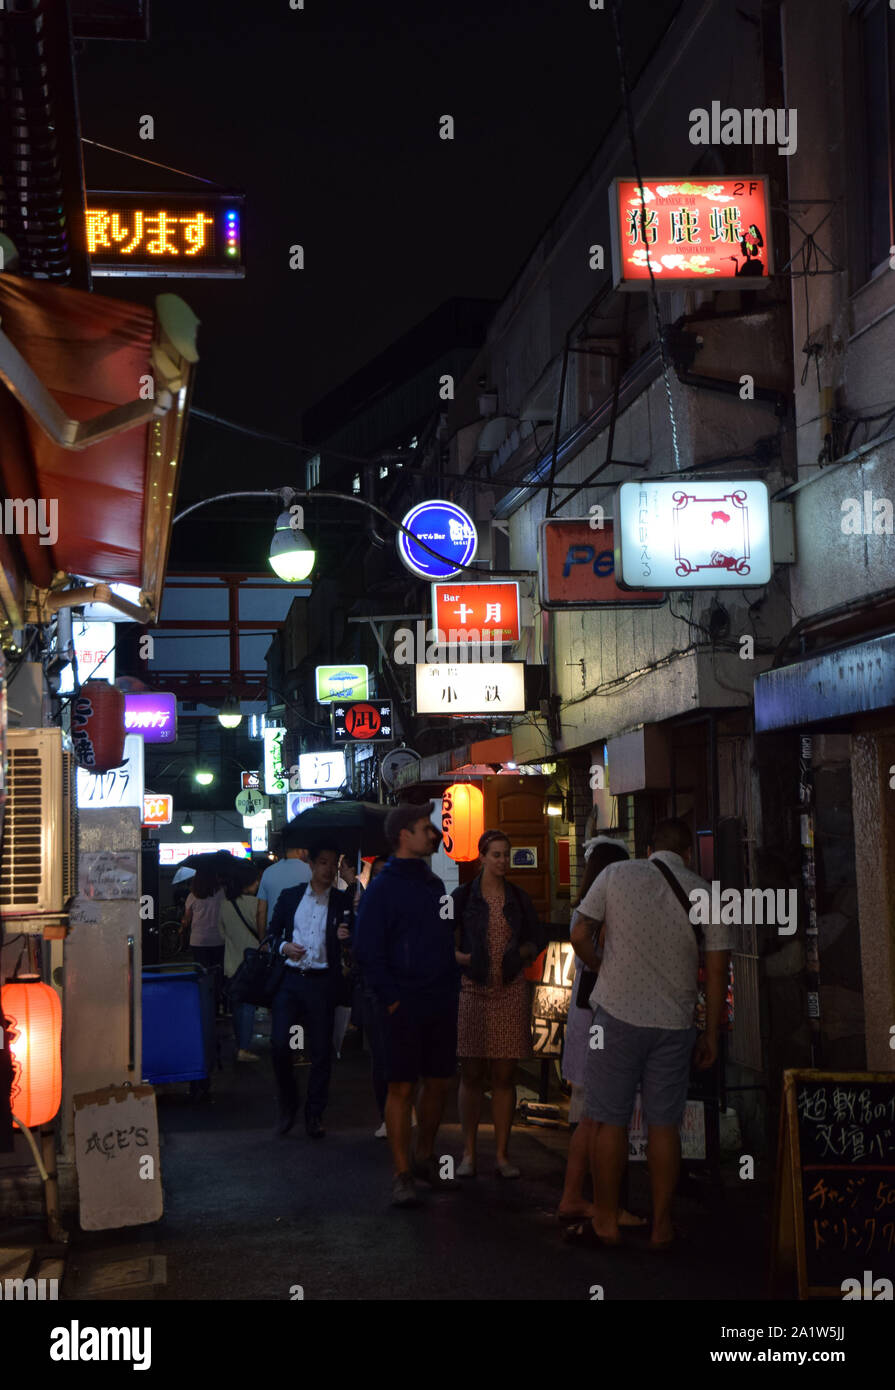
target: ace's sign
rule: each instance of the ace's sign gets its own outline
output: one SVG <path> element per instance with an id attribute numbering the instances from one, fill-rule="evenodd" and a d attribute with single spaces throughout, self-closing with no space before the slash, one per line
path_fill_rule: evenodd
<path id="1" fill-rule="evenodd" d="M 612 522 L 607 520 L 599 529 L 592 528 L 590 518 L 548 519 L 540 524 L 539 550 L 539 580 L 541 605 L 546 609 L 577 609 L 595 607 L 619 607 L 660 606 L 666 596 L 653 590 L 632 590 L 620 588 L 615 579 L 614 533 Z"/>

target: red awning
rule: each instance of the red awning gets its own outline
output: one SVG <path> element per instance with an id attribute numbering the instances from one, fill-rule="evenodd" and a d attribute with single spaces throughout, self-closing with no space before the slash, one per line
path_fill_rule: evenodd
<path id="1" fill-rule="evenodd" d="M 55 501 L 59 533 L 51 545 L 35 534 L 6 535 L 0 558 L 7 577 L 3 597 L 14 587 L 7 568 L 11 551 L 18 548 L 26 577 L 45 590 L 57 572 L 135 586 L 143 592 L 148 618 L 158 613 L 178 479 L 192 367 L 196 359 L 193 315 L 174 295 L 159 295 L 155 309 L 4 274 L 0 279 L 0 472 L 6 498 Z M 73 422 L 90 422 L 104 436 L 82 448 L 84 434 Z"/>

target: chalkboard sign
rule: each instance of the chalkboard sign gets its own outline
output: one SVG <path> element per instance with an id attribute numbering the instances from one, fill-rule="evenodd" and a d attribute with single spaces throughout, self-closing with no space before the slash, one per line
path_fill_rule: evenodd
<path id="1" fill-rule="evenodd" d="M 881 1291 L 895 1276 L 895 1074 L 788 1071 L 784 1072 L 784 1103 L 781 1117 L 772 1273 L 772 1295 L 779 1270 L 796 1265 L 799 1297 L 843 1297 L 843 1282 L 853 1279 L 870 1291 L 879 1279 Z"/>

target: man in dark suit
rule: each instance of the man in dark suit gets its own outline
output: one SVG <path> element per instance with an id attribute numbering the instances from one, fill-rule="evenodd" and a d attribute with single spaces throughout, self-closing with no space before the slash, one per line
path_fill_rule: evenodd
<path id="1" fill-rule="evenodd" d="M 295 1124 L 299 1100 L 294 1071 L 295 1051 L 302 1045 L 310 1054 L 311 1068 L 305 1105 L 306 1132 L 312 1139 L 325 1137 L 321 1119 L 328 1099 L 331 1065 L 334 1009 L 341 980 L 341 944 L 350 938 L 353 921 L 352 893 L 334 888 L 340 851 L 333 845 L 320 842 L 310 850 L 311 882 L 284 889 L 277 900 L 271 924 L 272 949 L 286 960 L 282 979 L 272 1001 L 271 1053 L 280 1101 L 276 1134 L 285 1136 Z M 305 1040 L 298 1028 L 301 1023 Z"/>

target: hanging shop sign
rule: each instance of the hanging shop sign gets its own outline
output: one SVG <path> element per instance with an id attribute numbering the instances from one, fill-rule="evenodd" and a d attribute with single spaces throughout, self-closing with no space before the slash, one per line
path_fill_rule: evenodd
<path id="1" fill-rule="evenodd" d="M 259 771 L 243 771 L 241 774 L 241 790 L 259 791 L 261 788 L 261 775 Z"/>
<path id="2" fill-rule="evenodd" d="M 235 802 L 236 810 L 244 817 L 254 817 L 265 811 L 269 811 L 269 800 L 267 796 L 257 791 L 243 790 L 236 795 Z"/>
<path id="3" fill-rule="evenodd" d="M 766 177 L 714 178 L 650 178 L 643 181 L 643 200 L 637 179 L 616 179 L 610 187 L 610 217 L 614 287 L 623 290 L 651 289 L 650 268 L 657 288 L 705 287 L 731 281 L 739 288 L 762 288 L 773 271 L 769 184 Z"/>
<path id="4" fill-rule="evenodd" d="M 140 734 L 146 743 L 167 743 L 176 741 L 176 697 L 173 693 L 138 692 L 125 694 L 125 709 L 124 722 L 126 731 Z"/>
<path id="5" fill-rule="evenodd" d="M 289 788 L 288 771 L 284 765 L 282 747 L 286 732 L 285 728 L 268 728 L 263 731 L 264 763 L 264 790 L 267 795 L 285 794 Z"/>
<path id="6" fill-rule="evenodd" d="M 444 848 L 449 857 L 458 862 L 471 862 L 478 858 L 478 843 L 484 831 L 484 799 L 481 787 L 471 783 L 457 783 L 446 788 L 442 796 L 442 827 Z"/>
<path id="7" fill-rule="evenodd" d="M 445 715 L 521 713 L 525 711 L 525 662 L 490 663 L 440 664 L 416 664 L 416 706 L 418 714 L 441 714 Z"/>
<path id="8" fill-rule="evenodd" d="M 329 791 L 336 790 L 344 783 L 346 776 L 345 753 L 340 750 L 330 752 L 310 753 L 300 755 L 298 760 L 299 778 L 299 789 L 304 790 L 312 790 Z"/>
<path id="9" fill-rule="evenodd" d="M 101 680 L 87 682 L 81 686 L 72 703 L 71 733 L 75 759 L 79 766 L 95 774 L 105 773 L 121 766 L 124 754 L 124 739 L 125 695 L 117 687 Z"/>
<path id="10" fill-rule="evenodd" d="M 94 774 L 81 767 L 76 768 L 76 794 L 77 804 L 80 809 L 93 810 L 126 807 L 136 807 L 142 812 L 145 789 L 144 770 L 144 741 L 140 735 L 128 734 L 124 740 L 123 757 L 119 766 L 102 774 Z"/>
<path id="11" fill-rule="evenodd" d="M 87 193 L 86 242 L 93 276 L 124 277 L 243 278 L 245 271 L 242 254 L 241 224 L 244 198 L 227 194 L 147 193 L 112 191 L 91 191 Z"/>
<path id="12" fill-rule="evenodd" d="M 544 520 L 539 527 L 539 596 L 544 609 L 578 609 L 596 607 L 641 607 L 660 606 L 665 600 L 665 594 L 651 590 L 622 589 L 615 580 L 614 522 L 605 519 L 600 529 L 592 529 L 589 517 Z"/>
<path id="13" fill-rule="evenodd" d="M 391 701 L 377 701 L 338 702 L 332 705 L 332 718 L 333 740 L 338 744 L 389 742 L 394 741 L 393 710 Z"/>
<path id="14" fill-rule="evenodd" d="M 287 794 L 286 807 L 287 821 L 291 821 L 298 815 L 326 799 L 324 796 L 305 792 L 296 792 Z"/>
<path id="15" fill-rule="evenodd" d="M 768 584 L 772 571 L 770 515 L 767 485 L 758 481 L 707 481 L 661 482 L 648 480 L 622 483 L 616 495 L 616 572 L 622 585 L 644 589 L 741 588 Z"/>
<path id="16" fill-rule="evenodd" d="M 477 532 L 471 517 L 455 503 L 442 500 L 431 500 L 420 503 L 404 516 L 402 523 L 405 530 L 399 531 L 396 542 L 399 556 L 406 568 L 419 577 L 431 580 L 447 580 L 460 573 L 462 567 L 468 565 L 474 557 L 477 545 Z M 416 541 L 424 541 L 430 550 L 423 549 Z"/>
<path id="17" fill-rule="evenodd" d="M 143 817 L 142 824 L 143 828 L 171 824 L 173 817 L 173 796 L 168 794 L 145 793 L 143 799 Z"/>
<path id="18" fill-rule="evenodd" d="M 199 854 L 215 854 L 221 852 L 228 853 L 238 858 L 251 858 L 250 842 L 203 842 L 195 843 L 180 841 L 173 842 L 159 842 L 159 865 L 165 867 L 175 867 L 189 857 Z"/>
<path id="19" fill-rule="evenodd" d="M 520 639 L 519 585 L 514 581 L 476 584 L 432 584 L 433 626 L 446 634 L 446 640 L 450 641 L 450 634 L 457 634 L 457 640 L 466 643 L 517 643 Z"/>
<path id="20" fill-rule="evenodd" d="M 115 683 L 115 623 L 110 621 L 86 621 L 72 620 L 72 642 L 77 663 L 79 681 L 100 680 Z M 74 667 L 69 663 L 61 670 L 59 694 L 73 693 L 74 688 Z"/>
<path id="21" fill-rule="evenodd" d="M 380 764 L 380 776 L 383 783 L 390 790 L 394 788 L 397 776 L 401 769 L 413 763 L 421 763 L 421 755 L 415 750 L 402 747 L 390 751 L 382 756 Z"/>
<path id="22" fill-rule="evenodd" d="M 317 701 L 322 704 L 340 701 L 367 700 L 369 693 L 369 674 L 367 666 L 362 664 L 317 666 L 315 672 Z"/>

